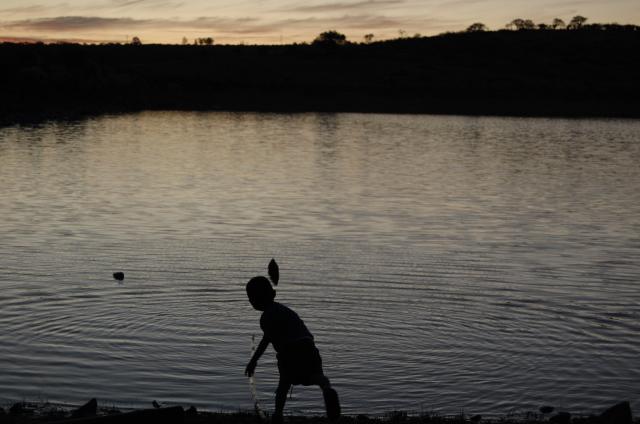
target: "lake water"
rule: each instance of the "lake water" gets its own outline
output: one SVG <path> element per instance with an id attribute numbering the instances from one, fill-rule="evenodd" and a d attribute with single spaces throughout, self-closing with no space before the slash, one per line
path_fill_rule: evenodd
<path id="1" fill-rule="evenodd" d="M 640 121 L 536 119 L 338 114 L 163 113 L 157 112 L 0 129 L 0 404 L 24 399 L 79 403 L 96 396 L 103 405 L 148 406 L 153 401 L 210 409 L 252 409 L 249 386 L 243 372 L 251 353 L 251 335 L 260 336 L 259 315 L 247 302 L 244 285 L 251 276 L 265 274 L 268 261 L 274 256 L 282 267 L 277 299 L 297 310 L 315 336 L 326 371 L 339 392 L 346 413 L 382 413 L 393 410 L 496 414 L 532 410 L 546 404 L 574 412 L 592 413 L 621 400 L 630 400 L 636 414 L 640 409 Z M 277 377 L 274 354 L 270 348 L 257 367 L 257 387 L 262 405 L 270 411 Z M 323 413 L 319 389 L 299 387 L 287 405 L 290 412 Z M 111 277 L 116 270 L 127 274 L 121 284 Z"/>

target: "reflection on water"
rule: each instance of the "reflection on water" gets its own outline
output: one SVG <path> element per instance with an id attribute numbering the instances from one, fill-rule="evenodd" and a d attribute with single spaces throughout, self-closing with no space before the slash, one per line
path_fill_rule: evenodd
<path id="1" fill-rule="evenodd" d="M 246 300 L 244 284 L 276 256 L 282 269 L 277 299 L 296 308 L 315 336 L 329 376 L 340 392 L 345 413 L 380 412 L 397 409 L 500 414 L 547 404 L 586 413 L 628 398 L 638 412 L 640 385 L 640 190 L 640 122 L 373 115 L 286 115 L 207 113 L 144 113 L 0 130 L 0 328 L 0 401 L 34 398 L 81 403 L 94 395 L 105 402 L 146 406 L 152 400 L 211 408 L 252 408 L 251 394 L 243 371 L 251 352 L 251 335 L 259 333 L 258 316 Z M 257 369 L 257 391 L 269 409 L 277 376 L 273 352 L 268 350 Z M 322 412 L 321 395 L 311 388 L 297 390 L 286 406 L 294 410 Z M 114 271 L 125 271 L 124 282 L 113 280 Z"/>

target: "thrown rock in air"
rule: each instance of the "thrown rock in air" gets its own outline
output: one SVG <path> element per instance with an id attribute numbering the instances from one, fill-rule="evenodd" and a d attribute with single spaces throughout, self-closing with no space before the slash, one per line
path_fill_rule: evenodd
<path id="1" fill-rule="evenodd" d="M 279 279 L 279 267 L 275 260 L 275 259 L 272 258 L 268 265 L 268 273 L 271 280 L 274 285 L 277 286 Z"/>
<path id="2" fill-rule="evenodd" d="M 119 281 L 122 281 L 124 278 L 124 273 L 122 272 L 117 272 L 113 273 L 113 278 Z"/>

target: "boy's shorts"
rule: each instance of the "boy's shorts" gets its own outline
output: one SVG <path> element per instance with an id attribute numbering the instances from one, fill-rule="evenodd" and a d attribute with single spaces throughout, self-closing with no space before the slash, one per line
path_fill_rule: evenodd
<path id="1" fill-rule="evenodd" d="M 323 374 L 322 361 L 318 350 L 312 340 L 305 339 L 290 346 L 277 354 L 278 366 L 281 381 L 296 385 L 298 384 L 307 385 L 313 384 L 312 377 Z"/>

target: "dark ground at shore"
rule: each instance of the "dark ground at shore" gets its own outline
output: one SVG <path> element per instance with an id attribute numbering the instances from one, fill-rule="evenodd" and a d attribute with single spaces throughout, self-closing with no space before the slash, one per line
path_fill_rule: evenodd
<path id="1" fill-rule="evenodd" d="M 157 110 L 212 110 L 278 112 L 347 112 L 586 117 L 640 117 L 640 54 L 640 30 L 620 28 L 608 30 L 533 30 L 446 34 L 433 37 L 407 38 L 368 44 L 327 45 L 229 46 L 26 44 L 0 44 L 0 125 L 54 118 L 73 118 L 94 114 Z"/>
<path id="2" fill-rule="evenodd" d="M 168 407 L 122 412 L 115 408 L 97 408 L 97 401 L 93 399 L 85 405 L 77 409 L 51 404 L 17 403 L 6 411 L 0 408 L 0 424 L 72 423 L 81 424 L 173 423 L 196 424 L 269 424 L 269 417 L 261 419 L 257 413 L 249 412 L 223 413 L 197 411 L 194 407 L 185 410 L 180 406 Z M 562 424 L 640 424 L 640 419 L 633 420 L 628 402 L 620 402 L 598 415 L 575 416 L 563 411 L 528 412 L 498 417 L 484 418 L 479 415 L 469 415 L 462 412 L 458 415 L 444 416 L 432 413 L 411 414 L 396 411 L 380 416 L 359 415 L 355 416 L 342 416 L 337 424 L 515 424 L 539 424 L 543 423 Z M 285 424 L 325 424 L 329 423 L 325 417 L 311 416 L 286 416 Z"/>

